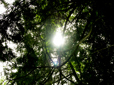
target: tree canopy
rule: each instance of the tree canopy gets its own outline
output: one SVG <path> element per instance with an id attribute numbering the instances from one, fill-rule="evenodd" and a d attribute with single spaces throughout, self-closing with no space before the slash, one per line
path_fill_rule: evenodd
<path id="1" fill-rule="evenodd" d="M 100 1 L 94 0 L 16 0 L 11 8 L 7 9 L 6 13 L 2 15 L 2 17 L 0 20 L 0 60 L 5 62 L 6 61 L 12 62 L 9 66 L 10 68 L 6 67 L 4 70 L 6 76 L 7 84 L 16 85 L 14 84 L 21 85 L 55 85 L 53 84 L 62 85 L 66 85 L 64 84 L 71 85 L 110 85 L 114 84 L 114 68 L 113 64 L 114 60 L 114 43 L 113 38 L 114 34 L 113 15 L 113 1 L 109 0 Z M 65 39 L 65 44 L 59 47 L 53 46 L 52 39 L 55 34 L 59 26 Z M 20 56 L 17 56 L 13 51 L 7 44 L 9 40 L 17 45 L 16 51 L 20 52 Z M 54 58 L 56 58 L 58 62 L 55 65 Z M 16 69 L 16 73 L 12 71 Z"/>

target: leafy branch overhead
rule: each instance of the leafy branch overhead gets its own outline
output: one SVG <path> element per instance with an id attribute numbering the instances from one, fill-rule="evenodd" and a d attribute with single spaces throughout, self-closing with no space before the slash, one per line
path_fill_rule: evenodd
<path id="1" fill-rule="evenodd" d="M 54 84 L 63 85 L 67 84 L 68 85 L 112 85 L 114 80 L 113 72 L 114 68 L 113 66 L 114 58 L 114 49 L 113 32 L 114 32 L 112 20 L 113 20 L 113 8 L 112 1 L 109 0 L 107 1 L 85 0 L 15 0 L 12 7 L 7 9 L 6 13 L 1 16 L 3 16 L 0 20 L 0 60 L 6 62 L 6 61 L 12 63 L 4 69 L 4 71 L 6 78 L 6 83 L 9 85 L 15 85 L 13 84 L 22 85 L 52 85 Z M 59 27 L 62 32 L 63 37 L 64 35 L 65 41 L 64 45 L 57 47 L 53 45 L 52 41 L 55 34 Z M 16 53 L 15 54 L 13 49 L 8 46 L 8 42 L 14 43 L 18 47 L 14 50 L 20 53 L 18 57 Z M 18 71 L 13 72 L 14 68 Z M 1 1 L 5 4 L 4 0 Z M 4 82 L 0 83 L 4 85 Z M 55 60 L 53 60 L 56 59 L 56 63 Z"/>

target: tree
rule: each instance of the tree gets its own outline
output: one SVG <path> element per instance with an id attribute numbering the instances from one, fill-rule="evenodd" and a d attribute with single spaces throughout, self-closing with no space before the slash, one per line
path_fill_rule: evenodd
<path id="1" fill-rule="evenodd" d="M 69 82 L 70 85 L 88 85 L 86 84 L 93 85 L 104 85 L 102 84 L 110 85 L 114 83 L 113 68 L 114 70 L 113 64 L 114 58 L 113 60 L 114 53 L 113 55 L 114 49 L 113 38 L 113 24 L 112 22 L 113 18 L 112 8 L 113 10 L 112 1 L 106 1 L 86 0 L 88 1 L 82 0 L 39 0 L 28 0 L 30 1 L 22 0 L 20 1 L 16 0 L 11 9 L 7 11 L 7 12 L 0 21 L 0 33 L 1 37 L 0 44 L 1 42 L 0 51 L 0 59 L 3 61 L 8 61 L 12 62 L 10 70 L 7 67 L 5 71 L 6 75 L 6 79 L 8 80 L 8 84 L 14 84 L 21 85 L 19 84 L 30 85 L 28 84 L 37 85 L 50 85 L 55 83 L 59 85 L 63 85 Z M 60 26 L 64 36 L 65 36 L 66 40 L 65 44 L 59 48 L 52 45 L 52 38 L 58 26 Z M 8 41 L 12 41 L 18 45 L 17 49 L 20 53 L 20 57 L 17 57 L 7 45 L 3 45 L 3 43 Z M 59 58 L 59 65 L 55 65 L 53 59 L 52 54 Z M 17 69 L 17 72 L 13 72 L 14 69 Z"/>

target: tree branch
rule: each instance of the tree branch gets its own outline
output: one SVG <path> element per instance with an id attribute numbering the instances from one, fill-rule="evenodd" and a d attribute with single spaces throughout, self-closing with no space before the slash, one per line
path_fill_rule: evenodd
<path id="1" fill-rule="evenodd" d="M 75 77 L 78 83 L 80 82 L 80 81 L 77 75 L 73 66 L 71 62 L 69 62 L 70 66 Z"/>
<path id="2" fill-rule="evenodd" d="M 47 77 L 48 77 L 46 80 L 46 77 L 44 81 L 43 79 L 43 83 L 40 83 L 44 85 L 50 78 L 52 75 L 54 71 L 54 69 L 51 70 L 53 71 L 50 71 Z"/>
<path id="3" fill-rule="evenodd" d="M 69 81 L 76 85 L 76 83 L 68 78 L 67 78 L 69 75 L 67 77 L 62 74 L 63 77 Z"/>
<path id="4" fill-rule="evenodd" d="M 53 82 L 55 83 L 57 82 L 60 81 L 60 79 L 57 80 Z M 70 73 L 72 74 L 67 75 L 66 78 L 71 75 L 74 73 Z M 63 78 L 61 80 L 64 79 L 66 77 L 61 77 Z M 63 76 L 63 74 L 61 75 Z"/>

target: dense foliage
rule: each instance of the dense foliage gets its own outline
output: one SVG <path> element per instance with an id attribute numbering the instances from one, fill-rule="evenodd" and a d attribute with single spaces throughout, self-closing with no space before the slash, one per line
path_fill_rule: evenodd
<path id="1" fill-rule="evenodd" d="M 114 84 L 114 68 L 113 64 L 114 60 L 114 43 L 113 38 L 114 34 L 113 15 L 113 6 L 112 1 L 108 0 L 99 1 L 95 0 L 16 0 L 13 4 L 12 8 L 7 10 L 7 11 L 0 20 L 0 61 L 7 61 L 11 62 L 10 67 L 5 69 L 6 80 L 8 85 L 15 85 L 13 84 L 22 85 L 50 85 L 55 84 L 62 85 L 66 84 L 71 85 L 110 85 Z M 65 38 L 65 44 L 60 47 L 57 47 L 52 44 L 52 39 L 58 27 L 60 27 L 62 31 Z M 18 45 L 16 49 L 19 53 L 20 51 L 20 56 L 17 56 L 7 44 L 8 40 Z M 53 60 L 54 58 L 58 58 L 58 65 Z M 13 72 L 14 69 L 17 69 L 17 71 Z"/>

